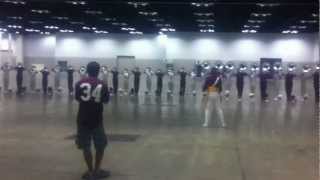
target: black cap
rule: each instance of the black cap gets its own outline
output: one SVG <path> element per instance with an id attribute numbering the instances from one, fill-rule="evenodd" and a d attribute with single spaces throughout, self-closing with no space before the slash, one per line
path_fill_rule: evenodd
<path id="1" fill-rule="evenodd" d="M 89 64 L 88 62 L 87 68 L 87 72 L 90 77 L 97 77 L 99 73 L 100 69 L 100 64 L 96 62 L 90 62 Z"/>

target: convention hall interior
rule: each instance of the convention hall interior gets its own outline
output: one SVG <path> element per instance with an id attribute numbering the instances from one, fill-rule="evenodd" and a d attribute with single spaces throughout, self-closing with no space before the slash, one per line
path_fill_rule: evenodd
<path id="1" fill-rule="evenodd" d="M 2 180 L 78 180 L 83 179 L 140 180 L 319 180 L 319 83 L 320 64 L 319 57 L 319 0 L 55 0 L 0 0 L 0 171 Z"/>

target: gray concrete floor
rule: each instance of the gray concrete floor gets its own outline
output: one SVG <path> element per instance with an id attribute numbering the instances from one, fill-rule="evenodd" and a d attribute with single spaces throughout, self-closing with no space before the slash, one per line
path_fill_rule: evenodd
<path id="1" fill-rule="evenodd" d="M 318 115 L 314 102 L 310 100 L 292 105 L 287 105 L 284 101 L 261 104 L 258 100 L 252 101 L 245 99 L 240 104 L 234 99 L 222 102 L 227 125 L 227 129 L 219 128 L 219 124 L 213 119 L 211 126 L 207 128 L 202 128 L 204 107 L 202 101 L 202 97 L 170 98 L 164 97 L 160 100 L 153 97 L 140 96 L 139 98 L 129 97 L 122 97 L 114 98 L 105 108 L 105 126 L 109 134 L 123 134 L 142 135 L 134 142 L 122 142 L 112 141 L 106 151 L 106 156 L 103 162 L 103 167 L 110 170 L 112 174 L 111 180 L 278 180 L 317 180 L 318 176 Z M 75 124 L 77 109 L 77 102 L 64 97 L 43 98 L 39 95 L 30 95 L 20 98 L 13 96 L 0 96 L 0 164 L 1 180 L 79 180 L 86 168 L 80 151 L 76 149 L 73 140 L 65 138 L 75 133 Z"/>

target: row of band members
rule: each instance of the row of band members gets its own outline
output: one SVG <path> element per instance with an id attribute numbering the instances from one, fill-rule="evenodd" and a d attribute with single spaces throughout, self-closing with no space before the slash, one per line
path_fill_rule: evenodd
<path id="1" fill-rule="evenodd" d="M 245 64 L 241 64 L 236 68 L 234 64 L 230 62 L 225 65 L 219 63 L 214 66 L 218 69 L 223 77 L 224 89 L 224 95 L 228 98 L 230 94 L 232 83 L 231 77 L 236 76 L 236 84 L 239 101 L 242 98 L 244 85 L 244 79 L 247 75 L 249 77 L 250 97 L 254 97 L 257 83 L 256 80 L 259 76 L 260 80 L 261 96 L 262 100 L 268 100 L 267 88 L 270 77 L 276 82 L 275 89 L 277 95 L 274 100 L 278 100 L 282 98 L 281 89 L 281 79 L 285 77 L 285 88 L 288 101 L 296 100 L 293 94 L 292 96 L 293 82 L 295 77 L 301 77 L 301 94 L 304 99 L 308 99 L 307 86 L 307 80 L 313 77 L 316 101 L 319 101 L 319 81 L 320 63 L 313 68 L 308 65 L 304 65 L 299 73 L 295 64 L 289 64 L 286 71 L 284 71 L 281 63 L 277 63 L 271 68 L 270 64 L 267 63 L 263 64 L 261 69 L 257 64 L 252 64 L 249 68 Z M 205 75 L 211 68 L 209 64 L 196 64 L 191 74 L 182 68 L 176 73 L 174 70 L 169 68 L 166 73 L 159 69 L 155 72 L 148 66 L 144 71 L 146 78 L 146 85 L 147 89 L 146 93 L 150 93 L 152 86 L 152 77 L 154 74 L 157 78 L 157 83 L 156 94 L 161 96 L 163 83 L 163 78 L 166 74 L 169 78 L 168 87 L 168 93 L 172 94 L 174 87 L 174 77 L 177 73 L 180 76 L 180 95 L 184 95 L 186 88 L 186 78 L 189 74 L 192 77 L 191 88 L 194 95 L 196 94 L 196 81 Z M 77 71 L 70 65 L 65 71 L 58 65 L 50 70 L 45 66 L 41 71 L 37 71 L 35 66 L 33 66 L 29 69 L 30 77 L 30 89 L 35 91 L 36 83 L 36 73 L 42 73 L 42 82 L 43 92 L 46 94 L 48 90 L 48 77 L 51 70 L 55 75 L 54 85 L 56 90 L 60 90 L 60 73 L 66 71 L 68 75 L 68 85 L 69 93 L 72 94 L 73 90 L 74 72 L 78 71 L 80 78 L 86 77 L 86 69 L 83 65 Z M 19 94 L 23 92 L 22 81 L 23 83 L 23 73 L 26 69 L 20 62 L 14 67 L 10 66 L 6 62 L 1 68 L 3 75 L 4 91 L 8 90 L 9 84 L 9 70 L 17 70 L 16 80 L 17 82 L 17 93 Z M 121 74 L 124 80 L 123 89 L 124 93 L 129 93 L 129 78 L 132 71 L 134 77 L 133 88 L 131 93 L 138 94 L 140 85 L 140 81 L 141 71 L 137 66 L 134 70 L 125 69 Z M 119 73 L 116 68 L 110 70 L 105 65 L 101 69 L 101 79 L 106 83 L 108 83 L 109 74 L 112 74 L 112 92 L 117 95 L 118 89 Z M 222 93 L 222 85 L 220 85 L 219 92 Z"/>

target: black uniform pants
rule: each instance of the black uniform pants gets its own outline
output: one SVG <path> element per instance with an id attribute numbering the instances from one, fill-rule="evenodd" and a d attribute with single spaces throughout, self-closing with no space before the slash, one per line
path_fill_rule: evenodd
<path id="1" fill-rule="evenodd" d="M 134 81 L 134 93 L 137 95 L 139 93 L 140 79 L 138 79 Z"/>
<path id="2" fill-rule="evenodd" d="M 261 79 L 260 82 L 260 86 L 261 96 L 262 100 L 266 100 L 268 98 L 267 89 L 267 80 L 265 79 Z"/>
<path id="3" fill-rule="evenodd" d="M 118 90 L 118 79 L 117 78 L 113 78 L 113 93 L 116 94 L 117 94 Z"/>

